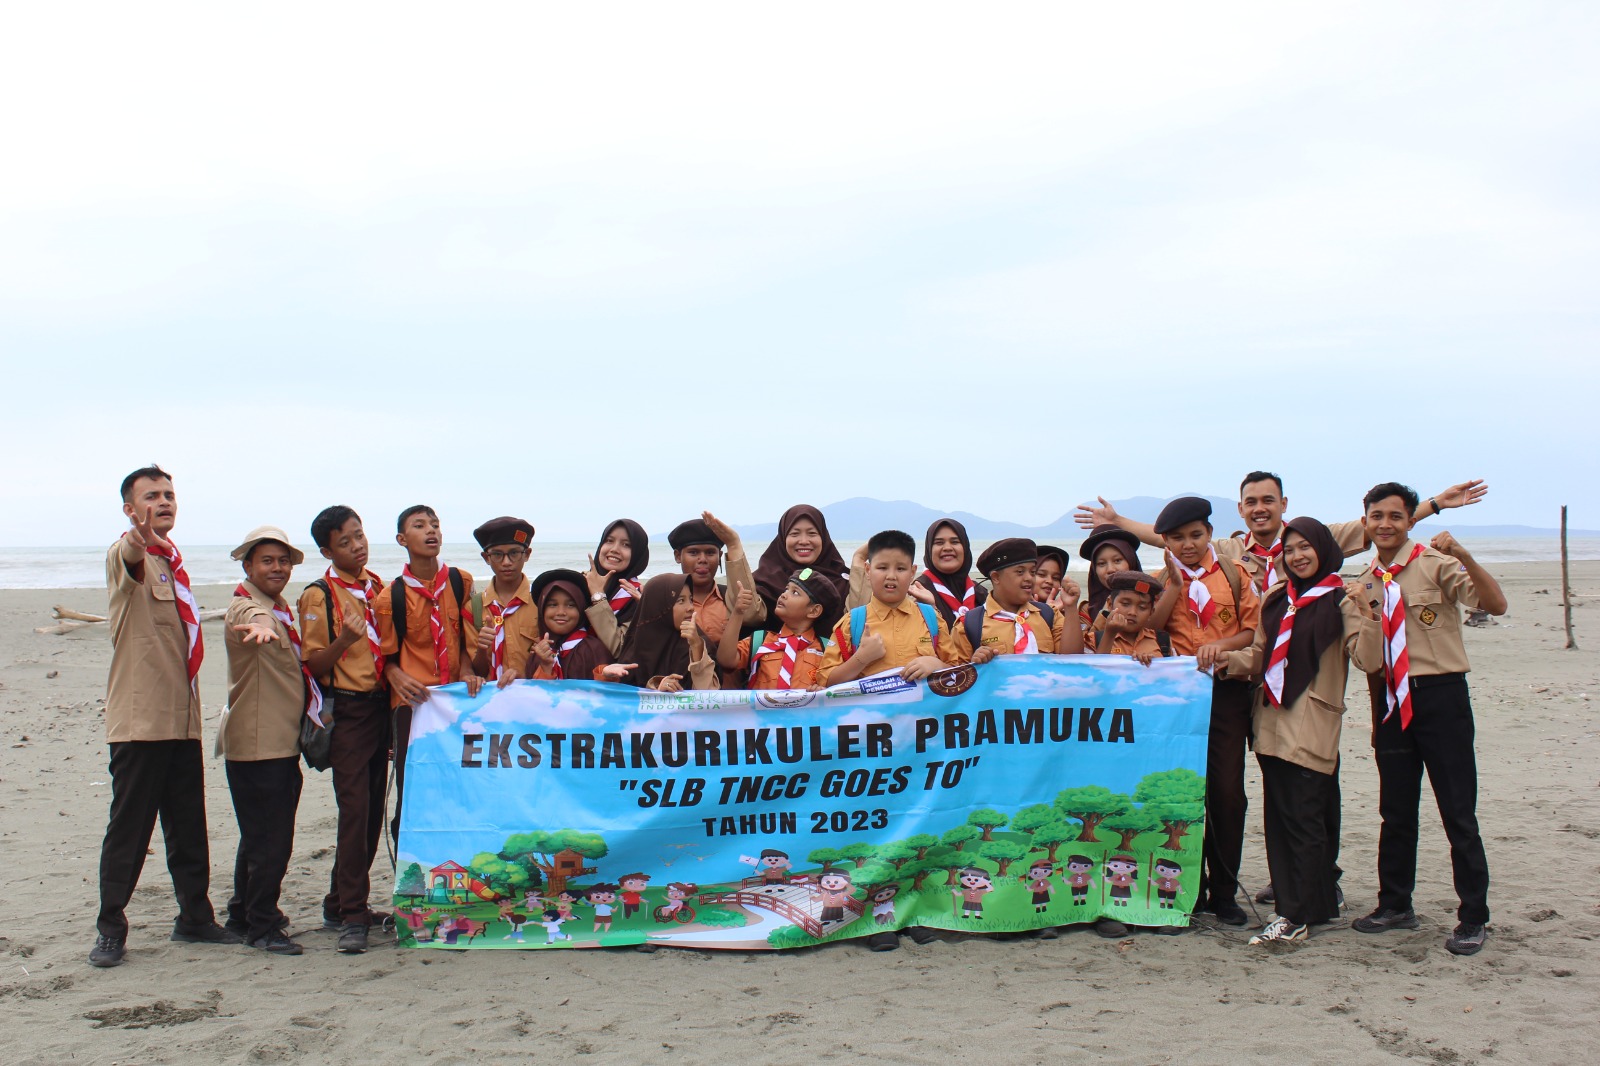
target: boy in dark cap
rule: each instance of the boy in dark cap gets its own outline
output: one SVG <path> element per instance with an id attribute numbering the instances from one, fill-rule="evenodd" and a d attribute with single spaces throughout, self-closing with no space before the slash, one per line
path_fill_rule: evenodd
<path id="1" fill-rule="evenodd" d="M 501 689 L 523 675 L 529 652 L 538 638 L 537 611 L 529 608 L 534 601 L 524 569 L 531 552 L 535 529 L 531 523 L 519 518 L 504 516 L 489 520 L 474 530 L 473 536 L 480 546 L 482 558 L 495 575 L 472 612 L 478 624 L 474 668 L 479 675 L 493 679 Z"/>
<path id="2" fill-rule="evenodd" d="M 817 677 L 828 642 L 824 636 L 837 624 L 842 608 L 835 585 L 826 576 L 808 567 L 795 573 L 774 603 L 774 613 L 782 628 L 775 634 L 756 629 L 750 636 L 739 640 L 737 626 L 727 625 L 715 651 L 719 667 L 740 675 L 750 690 L 816 690 L 823 687 Z M 736 584 L 735 610 L 742 614 L 752 611 L 757 598 L 750 586 Z"/>
<path id="3" fill-rule="evenodd" d="M 727 549 L 726 562 L 729 580 L 735 585 L 754 590 L 756 584 L 740 538 L 734 530 L 707 510 L 701 518 L 688 520 L 675 527 L 668 536 L 674 559 L 688 578 L 695 621 L 709 646 L 718 645 L 731 616 L 727 587 L 715 581 L 725 545 Z M 766 614 L 765 607 L 757 597 L 751 608 L 732 623 L 735 630 L 764 621 Z"/>
<path id="4" fill-rule="evenodd" d="M 954 627 L 953 639 L 956 656 L 980 665 L 1001 654 L 1075 654 L 1083 651 L 1081 632 L 1075 618 L 1070 620 L 1060 601 L 1054 606 L 1034 600 L 1039 549 L 1031 539 L 1008 538 L 995 542 L 978 557 L 977 567 L 992 584 L 985 602 L 968 611 Z"/>
<path id="5" fill-rule="evenodd" d="M 1166 504 L 1153 527 L 1163 537 L 1172 565 L 1181 580 L 1181 596 L 1166 625 L 1175 654 L 1195 656 L 1199 669 L 1210 673 L 1231 653 L 1249 647 L 1260 624 L 1260 603 L 1246 570 L 1235 560 L 1220 558 L 1212 545 L 1211 506 L 1203 497 L 1180 497 Z M 1206 784 L 1208 818 L 1202 875 L 1197 910 L 1209 910 L 1227 925 L 1243 925 L 1247 917 L 1236 901 L 1247 804 L 1245 789 L 1245 746 L 1251 719 L 1251 688 L 1245 680 L 1214 679 L 1208 744 Z"/>
<path id="6" fill-rule="evenodd" d="M 1128 655 L 1147 666 L 1155 659 L 1165 655 L 1150 623 L 1159 601 L 1176 598 L 1176 585 L 1168 589 L 1156 578 L 1138 571 L 1128 570 L 1112 574 L 1107 582 L 1109 593 L 1106 603 L 1107 612 L 1095 651 L 1101 654 Z"/>

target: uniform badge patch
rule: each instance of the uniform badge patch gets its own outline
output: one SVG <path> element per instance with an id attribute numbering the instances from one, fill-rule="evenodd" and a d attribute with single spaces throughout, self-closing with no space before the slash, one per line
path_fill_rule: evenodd
<path id="1" fill-rule="evenodd" d="M 1226 624 L 1232 621 L 1234 616 L 1232 611 L 1229 607 L 1223 606 L 1218 612 L 1217 618 L 1219 622 Z"/>
<path id="2" fill-rule="evenodd" d="M 1437 619 L 1437 613 L 1430 607 L 1423 609 L 1419 614 L 1419 620 L 1425 625 L 1433 625 Z"/>

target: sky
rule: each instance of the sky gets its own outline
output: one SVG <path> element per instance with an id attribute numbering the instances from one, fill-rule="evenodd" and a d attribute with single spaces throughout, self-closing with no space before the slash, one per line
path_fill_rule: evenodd
<path id="1" fill-rule="evenodd" d="M 1576 527 L 1600 528 L 1593 474 L 1600 255 L 1600 9 L 1586 3 L 1499 4 L 579 5 L 104 5 L 19 8 L 0 42 L 0 137 L 0 341 L 10 402 L 0 433 L 22 504 L 0 512 L 0 546 L 99 544 L 124 527 L 115 490 L 127 471 L 154 460 L 176 475 L 180 542 L 225 543 L 263 521 L 302 531 L 323 505 L 348 502 L 379 525 L 415 501 L 438 507 L 451 540 L 493 514 L 522 514 L 553 539 L 587 540 L 622 513 L 658 531 L 706 507 L 737 522 L 773 521 L 789 504 L 871 496 L 1043 525 L 1089 497 L 1232 492 L 1247 469 L 1280 471 L 1295 512 L 1349 518 L 1372 483 L 1399 478 L 1428 493 L 1469 477 L 1487 478 L 1492 494 L 1462 521 L 1553 526 L 1564 502 Z"/>

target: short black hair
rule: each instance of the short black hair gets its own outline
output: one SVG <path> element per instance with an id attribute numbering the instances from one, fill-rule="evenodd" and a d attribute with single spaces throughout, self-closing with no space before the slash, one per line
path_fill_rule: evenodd
<path id="1" fill-rule="evenodd" d="M 1418 494 L 1412 488 L 1397 482 L 1385 482 L 1377 485 L 1368 491 L 1363 499 L 1363 510 L 1367 510 L 1376 502 L 1396 496 L 1402 499 L 1408 513 L 1414 516 L 1420 501 Z"/>
<path id="2" fill-rule="evenodd" d="M 867 557 L 869 561 L 882 551 L 889 550 L 898 550 L 915 561 L 916 555 L 916 542 L 908 533 L 898 530 L 886 530 L 872 535 L 867 544 Z"/>
<path id="3" fill-rule="evenodd" d="M 1262 470 L 1258 470 L 1248 473 L 1242 480 L 1239 487 L 1241 494 L 1245 486 L 1252 483 L 1270 480 L 1276 484 L 1279 495 L 1283 495 L 1283 483 L 1281 477 L 1274 473 Z"/>
<path id="4" fill-rule="evenodd" d="M 396 530 L 397 534 L 402 533 L 409 518 L 419 513 L 423 513 L 434 519 L 438 518 L 436 511 L 429 505 L 417 504 L 409 507 L 402 511 L 397 520 Z"/>
<path id="5" fill-rule="evenodd" d="M 133 486 L 141 478 L 172 480 L 171 475 L 155 464 L 151 464 L 133 471 L 123 479 L 120 489 L 120 494 L 124 502 L 130 502 L 130 494 Z"/>
<path id="6" fill-rule="evenodd" d="M 359 514 L 346 505 L 333 505 L 322 510 L 313 520 L 311 527 L 311 535 L 318 548 L 325 550 L 329 545 L 332 533 L 340 529 L 351 519 L 361 520 Z M 404 519 L 401 520 L 402 527 Z"/>

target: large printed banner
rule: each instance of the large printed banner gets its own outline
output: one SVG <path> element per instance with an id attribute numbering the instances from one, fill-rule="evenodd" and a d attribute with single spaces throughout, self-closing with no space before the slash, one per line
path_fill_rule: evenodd
<path id="1" fill-rule="evenodd" d="M 917 924 L 967 932 L 1013 931 L 1090 921 L 1102 915 L 1142 926 L 1186 925 L 1199 880 L 1210 681 L 1189 658 L 1161 659 L 1148 668 L 1121 656 L 1006 656 L 913 685 L 889 673 L 814 693 L 741 691 L 664 694 L 597 682 L 519 682 L 469 698 L 460 684 L 439 689 L 415 713 L 406 766 L 395 902 L 403 942 L 420 947 L 531 948 L 660 944 L 701 948 L 760 949 L 799 947 Z"/>

